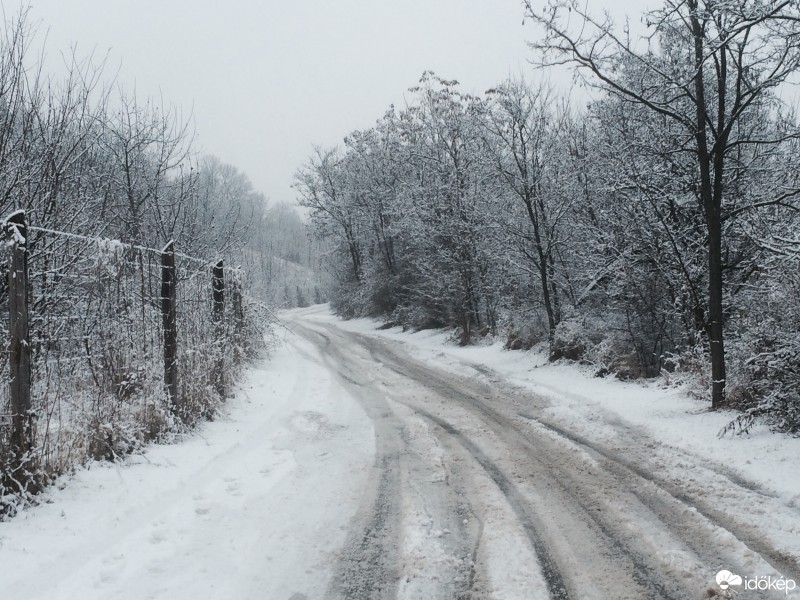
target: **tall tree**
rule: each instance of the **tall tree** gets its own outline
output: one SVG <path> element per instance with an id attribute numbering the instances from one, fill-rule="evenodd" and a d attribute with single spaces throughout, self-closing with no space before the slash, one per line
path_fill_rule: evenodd
<path id="1" fill-rule="evenodd" d="M 724 338 L 725 232 L 730 223 L 739 216 L 764 207 L 793 206 L 799 190 L 795 187 L 756 201 L 729 194 L 735 174 L 733 159 L 740 151 L 777 146 L 799 134 L 794 126 L 774 135 L 751 126 L 754 113 L 775 114 L 779 102 L 773 91 L 800 69 L 800 8 L 790 0 L 746 0 L 734 3 L 711 0 L 666 0 L 659 9 L 646 14 L 651 34 L 646 47 L 641 49 L 630 35 L 619 34 L 608 16 L 596 20 L 578 0 L 551 0 L 541 11 L 525 0 L 526 14 L 545 29 L 542 39 L 531 43 L 542 65 L 570 63 L 589 76 L 586 80 L 608 93 L 637 104 L 678 124 L 685 132 L 687 144 L 675 151 L 691 153 L 698 171 L 693 192 L 703 214 L 708 276 L 704 322 L 709 344 L 712 376 L 712 407 L 722 406 L 726 396 L 726 368 Z"/>
<path id="2" fill-rule="evenodd" d="M 533 88 L 524 82 L 510 80 L 486 93 L 489 99 L 485 117 L 482 121 L 486 132 L 485 146 L 503 185 L 524 208 L 523 227 L 507 224 L 505 228 L 516 233 L 522 245 L 521 251 L 532 264 L 538 276 L 541 296 L 548 322 L 548 336 L 552 347 L 556 328 L 561 319 L 561 302 L 556 280 L 556 257 L 561 221 L 568 212 L 572 199 L 560 193 L 557 177 L 558 128 L 566 116 L 555 111 L 551 93 L 544 87 Z"/>

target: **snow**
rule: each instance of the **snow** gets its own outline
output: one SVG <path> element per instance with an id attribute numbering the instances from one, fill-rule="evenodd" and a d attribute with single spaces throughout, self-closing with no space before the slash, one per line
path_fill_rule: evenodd
<path id="1" fill-rule="evenodd" d="M 624 421 L 644 429 L 652 437 L 665 445 L 683 449 L 725 467 L 738 475 L 800 507 L 800 475 L 797 468 L 797 458 L 800 454 L 800 438 L 771 433 L 764 427 L 754 428 L 750 435 L 718 437 L 719 431 L 738 414 L 732 411 L 709 412 L 708 403 L 691 397 L 684 388 L 667 386 L 663 381 L 625 382 L 612 377 L 596 378 L 591 368 L 563 361 L 550 363 L 544 354 L 534 351 L 507 351 L 501 341 L 489 340 L 488 344 L 462 347 L 455 344 L 449 333 L 438 330 L 404 332 L 399 327 L 383 330 L 376 329 L 380 324 L 370 319 L 340 320 L 321 309 L 314 316 L 315 320 L 334 322 L 341 328 L 367 335 L 394 340 L 403 344 L 412 355 L 455 373 L 489 380 L 480 367 L 485 366 L 512 382 L 554 401 L 549 411 L 555 421 L 580 425 L 583 433 L 599 439 L 615 434 L 616 428 L 605 426 L 606 421 Z"/>
<path id="2" fill-rule="evenodd" d="M 13 597 L 45 600 L 91 599 L 318 598 L 325 594 L 376 457 L 375 429 L 361 405 L 312 344 L 289 332 L 268 361 L 251 370 L 223 416 L 177 444 L 151 447 L 121 464 L 95 463 L 62 480 L 42 497 L 43 502 L 0 525 L 0 590 L 26 590 Z M 647 460 L 636 464 L 647 474 L 691 498 L 703 493 L 712 496 L 720 511 L 753 528 L 788 558 L 800 558 L 800 479 L 796 470 L 800 440 L 756 429 L 749 437 L 717 437 L 733 413 L 707 411 L 706 404 L 663 382 L 627 382 L 593 377 L 590 369 L 569 363 L 549 363 L 537 352 L 505 351 L 499 342 L 460 348 L 443 331 L 403 332 L 398 328 L 380 331 L 373 320 L 340 321 L 324 306 L 287 312 L 364 335 L 394 340 L 427 364 L 489 382 L 498 376 L 547 400 L 541 420 L 530 419 L 530 428 L 563 444 L 592 470 L 601 458 L 564 435 L 579 436 L 626 454 L 631 435 L 649 440 Z M 405 421 L 405 433 L 426 477 L 402 497 L 399 598 L 429 598 L 439 578 L 462 572 L 449 541 L 455 534 L 435 514 L 429 490 L 446 477 L 445 453 L 423 418 L 393 401 L 391 409 Z M 462 523 L 477 530 L 480 543 L 473 558 L 484 566 L 488 598 L 525 598 L 528 590 L 544 589 L 543 578 L 520 523 L 498 489 L 475 463 L 471 467 L 476 514 Z M 675 539 L 672 531 L 650 523 L 639 545 L 671 564 L 676 577 L 727 565 L 703 565 Z M 748 553 L 728 530 L 715 528 L 719 552 L 750 568 L 746 576 L 769 576 L 775 572 L 756 554 Z M 603 502 L 603 510 L 623 521 L 644 523 L 648 517 L 630 520 L 631 505 L 623 494 L 619 502 Z M 479 426 L 465 415 L 457 426 L 466 433 Z M 685 518 L 694 522 L 706 518 L 689 504 Z M 759 493 L 759 506 L 741 492 L 742 487 Z M 532 481 L 519 481 L 526 493 L 536 496 Z"/>
<path id="3" fill-rule="evenodd" d="M 26 245 L 26 239 L 20 230 L 21 223 L 18 222 L 21 217 L 24 222 L 25 210 L 15 210 L 3 220 L 2 225 L 3 230 L 10 234 L 13 239 L 13 242 L 19 245 Z"/>
<path id="4" fill-rule="evenodd" d="M 797 469 L 800 439 L 756 428 L 746 437 L 719 437 L 719 432 L 737 414 L 731 411 L 709 412 L 708 404 L 690 396 L 684 388 L 667 386 L 664 381 L 628 382 L 594 376 L 591 368 L 567 362 L 548 363 L 546 355 L 532 351 L 507 351 L 499 341 L 486 340 L 480 345 L 463 347 L 456 344 L 449 333 L 435 330 L 403 332 L 401 328 L 378 329 L 380 323 L 369 319 L 341 321 L 324 309 L 312 309 L 311 318 L 360 334 L 393 340 L 404 345 L 411 355 L 441 369 L 490 382 L 496 376 L 547 399 L 549 405 L 544 412 L 548 422 L 624 455 L 633 448 L 626 438 L 640 432 L 647 441 L 649 456 L 630 456 L 642 472 L 688 498 L 712 499 L 717 514 L 724 514 L 740 524 L 739 536 L 763 541 L 800 566 L 800 532 L 798 514 L 800 507 L 800 476 Z M 714 527 L 701 512 L 700 519 L 715 529 L 719 549 L 749 567 L 748 575 L 762 577 L 775 576 L 775 571 L 749 550 L 740 548 L 729 531 Z M 674 556 L 677 576 L 693 561 L 687 556 Z M 651 531 L 654 552 L 663 551 L 655 531 Z M 759 505 L 754 507 L 751 491 L 755 490 Z M 531 428 L 543 429 L 538 422 L 531 420 Z M 571 447 L 574 442 L 562 437 L 564 444 Z M 699 509 L 689 506 L 695 517 Z"/>
<path id="5" fill-rule="evenodd" d="M 0 590 L 15 590 L 13 597 L 54 600 L 106 598 L 140 600 L 148 598 L 199 599 L 321 597 L 330 576 L 331 557 L 342 544 L 374 453 L 372 426 L 363 412 L 324 369 L 316 369 L 314 378 L 307 377 L 315 350 L 298 339 L 289 339 L 264 366 L 251 372 L 223 419 L 206 425 L 180 444 L 150 447 L 145 455 L 133 456 L 122 465 L 96 463 L 59 482 L 44 498 L 45 502 L 0 525 Z"/>

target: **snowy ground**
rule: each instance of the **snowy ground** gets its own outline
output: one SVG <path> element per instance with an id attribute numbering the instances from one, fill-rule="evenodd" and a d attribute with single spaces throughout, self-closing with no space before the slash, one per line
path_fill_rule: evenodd
<path id="1" fill-rule="evenodd" d="M 96 464 L 63 481 L 63 489 L 47 492 L 46 503 L 0 525 L 0 598 L 56 600 L 127 599 L 207 599 L 320 598 L 331 575 L 331 557 L 341 545 L 374 456 L 373 429 L 365 414 L 328 372 L 314 367 L 312 346 L 291 335 L 270 361 L 253 370 L 223 419 L 204 425 L 198 433 L 181 444 L 150 447 L 145 455 L 132 457 L 124 465 Z"/>
<path id="2" fill-rule="evenodd" d="M 181 444 L 154 447 L 120 465 L 93 464 L 48 493 L 44 503 L 0 525 L 0 598 L 13 589 L 13 599 L 167 598 L 171 600 L 215 598 L 299 600 L 321 598 L 481 598 L 501 600 L 552 598 L 698 598 L 714 587 L 714 575 L 723 567 L 748 578 L 800 578 L 800 477 L 797 468 L 799 441 L 758 431 L 750 438 L 716 438 L 731 415 L 709 413 L 678 390 L 598 379 L 575 365 L 549 365 L 532 353 L 503 351 L 499 345 L 459 348 L 438 332 L 378 331 L 373 320 L 339 321 L 322 306 L 284 312 L 287 331 L 270 361 L 254 368 L 225 416 Z M 737 598 L 787 597 L 786 593 L 737 590 Z"/>

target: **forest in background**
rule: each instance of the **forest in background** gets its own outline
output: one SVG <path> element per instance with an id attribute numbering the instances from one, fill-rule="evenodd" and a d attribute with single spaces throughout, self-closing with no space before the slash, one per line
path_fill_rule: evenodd
<path id="1" fill-rule="evenodd" d="M 537 28 L 531 51 L 538 66 L 573 65 L 576 79 L 592 90 L 594 100 L 577 108 L 543 84 L 508 79 L 480 96 L 465 94 L 456 82 L 426 71 L 404 108 L 390 107 L 371 129 L 350 132 L 338 148 L 317 148 L 295 177 L 301 204 L 310 210 L 314 234 L 329 245 L 332 306 L 342 317 L 377 316 L 409 328 L 454 327 L 463 345 L 489 333 L 504 336 L 510 349 L 546 344 L 552 359 L 565 358 L 596 364 L 597 374 L 631 378 L 659 376 L 693 382 L 694 390 L 715 408 L 732 407 L 743 411 L 727 430 L 745 433 L 756 422 L 767 422 L 775 431 L 800 432 L 800 164 L 799 131 L 794 104 L 784 100 L 800 69 L 800 12 L 794 3 L 754 0 L 726 4 L 710 0 L 667 1 L 643 17 L 647 38 L 637 41 L 627 27 L 616 28 L 608 16 L 593 17 L 582 2 L 551 0 L 541 12 L 526 1 L 525 18 Z"/>

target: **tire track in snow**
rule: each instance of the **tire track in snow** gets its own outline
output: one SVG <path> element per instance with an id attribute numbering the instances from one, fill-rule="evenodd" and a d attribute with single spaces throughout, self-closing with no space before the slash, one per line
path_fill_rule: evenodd
<path id="1" fill-rule="evenodd" d="M 680 581 L 662 571 L 661 561 L 642 548 L 641 537 L 622 530 L 618 515 L 607 515 L 596 500 L 614 500 L 625 481 L 606 469 L 597 474 L 573 473 L 562 471 L 576 466 L 562 445 L 541 434 L 532 442 L 530 426 L 514 417 L 509 418 L 486 404 L 495 398 L 495 391 L 474 380 L 443 373 L 404 356 L 374 339 L 323 325 L 328 335 L 312 330 L 324 340 L 333 360 L 329 367 L 352 385 L 361 386 L 363 395 L 374 396 L 374 388 L 367 390 L 373 382 L 364 380 L 364 373 L 371 368 L 368 357 L 357 356 L 365 347 L 376 364 L 385 366 L 402 379 L 394 384 L 397 393 L 391 393 L 392 399 L 425 417 L 461 445 L 503 493 L 539 558 L 549 593 L 552 598 L 589 597 L 576 591 L 599 582 L 608 590 L 623 592 L 606 597 L 629 598 L 670 598 L 683 600 L 698 593 L 698 580 Z M 438 397 L 446 402 L 435 410 L 440 414 L 449 406 L 459 406 L 485 423 L 511 455 L 519 455 L 523 460 L 503 460 L 504 466 L 488 456 L 471 437 L 448 420 L 420 406 L 412 391 L 418 386 L 434 394 L 434 404 L 439 404 Z M 593 552 L 607 569 L 597 568 L 587 575 L 595 581 L 587 583 L 578 573 L 573 559 L 564 563 L 564 542 L 559 540 L 555 554 L 551 549 L 559 534 L 558 527 L 576 528 L 567 543 L 576 557 L 590 558 Z M 558 520 L 549 523 L 541 533 L 538 526 L 543 518 L 539 511 L 536 489 L 542 489 L 549 501 L 548 519 L 559 512 Z M 643 517 L 654 527 L 658 526 L 657 514 Z M 598 495 L 592 488 L 596 482 L 604 491 Z M 529 488 L 532 482 L 533 490 L 523 491 L 519 484 Z M 576 531 L 589 535 L 582 541 Z M 566 567 L 569 578 L 565 581 L 563 573 Z M 600 582 L 599 578 L 614 580 Z"/>
<path id="2" fill-rule="evenodd" d="M 392 598 L 396 595 L 399 572 L 397 556 L 399 537 L 399 515 L 400 462 L 403 452 L 402 437 L 386 401 L 378 394 L 365 393 L 365 383 L 358 374 L 348 368 L 348 358 L 341 353 L 328 335 L 295 322 L 294 331 L 317 347 L 327 368 L 338 377 L 360 404 L 372 422 L 375 430 L 376 458 L 362 504 L 352 522 L 331 581 L 326 592 L 326 598 L 367 599 Z"/>
<path id="3" fill-rule="evenodd" d="M 697 456 L 687 454 L 687 459 L 701 464 L 705 467 L 728 479 L 733 484 L 768 499 L 778 499 L 778 495 L 769 491 L 760 489 L 758 485 L 732 470 L 724 465 L 711 463 Z M 487 366 L 475 363 L 466 363 L 471 368 L 489 379 L 491 383 L 500 384 L 513 389 L 516 395 L 531 394 L 528 391 L 513 384 L 508 383 L 500 374 Z M 538 382 L 538 386 L 578 402 L 585 400 L 578 395 L 567 393 L 552 386 Z M 548 424 L 535 416 L 519 411 L 518 415 L 546 425 Z M 629 427 L 625 427 L 625 433 L 630 434 L 634 433 Z M 681 452 L 686 453 L 682 450 L 674 449 Z M 615 458 L 619 462 L 619 455 Z"/>
<path id="4" fill-rule="evenodd" d="M 517 516 L 525 531 L 538 558 L 551 598 L 555 600 L 571 598 L 560 571 L 552 556 L 547 544 L 539 533 L 530 515 L 536 513 L 535 508 L 504 473 L 500 467 L 489 459 L 479 447 L 460 431 L 445 421 L 416 406 L 411 407 L 436 424 L 458 441 L 481 466 L 498 486 Z M 578 504 L 584 514 L 602 533 L 616 553 L 629 561 L 634 566 L 633 577 L 643 590 L 649 590 L 653 593 L 652 598 L 681 600 L 684 596 L 677 596 L 653 576 L 651 566 L 641 557 L 618 541 L 614 531 L 598 518 L 591 506 L 577 498 L 573 497 L 572 501 Z M 563 494 L 571 494 L 571 490 L 561 483 L 560 487 Z"/>
<path id="5" fill-rule="evenodd" d="M 351 353 L 334 330 L 324 333 L 315 328 L 294 322 L 294 331 L 315 344 L 327 368 L 339 378 L 370 418 L 375 429 L 376 447 L 375 465 L 361 507 L 353 520 L 326 595 L 330 598 L 395 598 L 407 594 L 428 599 L 472 598 L 470 591 L 475 579 L 474 558 L 483 528 L 479 517 L 477 539 L 473 540 L 464 520 L 469 510 L 457 481 L 452 487 L 447 477 L 430 479 L 432 465 L 421 440 L 415 440 L 409 435 L 411 424 L 407 416 L 415 414 L 404 406 L 401 412 L 409 412 L 403 418 L 389 404 L 382 382 L 372 377 L 362 360 Z M 437 438 L 429 433 L 432 442 Z"/>
<path id="6" fill-rule="evenodd" d="M 375 467 L 381 471 L 374 500 L 367 508 L 364 515 L 357 518 L 357 523 L 351 530 L 345 543 L 342 555 L 335 574 L 326 594 L 328 598 L 366 599 L 394 597 L 398 578 L 396 563 L 397 513 L 394 509 L 394 499 L 397 485 L 396 468 L 391 457 L 382 456 Z"/>
<path id="7" fill-rule="evenodd" d="M 459 442 L 481 466 L 495 483 L 504 495 L 522 526 L 529 541 L 537 556 L 550 596 L 554 600 L 569 600 L 570 596 L 565 585 L 561 574 L 552 558 L 548 549 L 527 511 L 525 499 L 516 486 L 485 453 L 467 437 L 449 423 L 418 407 L 412 407 L 413 410 L 435 424 Z"/>
<path id="8" fill-rule="evenodd" d="M 710 504 L 704 497 L 682 491 L 678 486 L 655 475 L 618 451 L 606 448 L 602 445 L 551 421 L 523 411 L 517 411 L 518 416 L 546 429 L 567 442 L 582 449 L 601 462 L 606 469 L 628 483 L 630 491 L 647 507 L 651 510 L 697 554 L 706 557 L 707 564 L 733 566 L 731 557 L 721 555 L 719 549 L 709 544 L 703 544 L 692 529 L 699 517 L 706 521 L 699 526 L 718 528 L 732 535 L 736 541 L 782 575 L 800 582 L 800 565 L 796 558 L 781 551 L 759 536 L 757 531 Z M 756 497 L 755 503 L 768 500 L 780 501 L 777 495 L 761 490 L 754 484 L 727 468 L 702 461 L 699 466 L 728 481 L 731 489 L 739 488 Z M 482 365 L 469 365 L 496 384 L 503 384 L 512 389 L 515 395 L 525 395 L 526 391 L 505 383 L 502 377 L 491 369 Z M 637 439 L 641 437 L 641 433 L 624 426 L 625 437 Z M 677 519 L 675 511 L 681 508 L 694 510 L 696 514 L 689 517 L 683 514 Z M 684 451 L 674 449 L 685 456 L 687 462 L 694 463 L 698 460 Z M 650 484 L 654 489 L 647 489 L 642 483 Z M 797 512 L 796 507 L 786 507 Z"/>
<path id="9" fill-rule="evenodd" d="M 532 547 L 548 566 L 541 565 L 546 573 L 545 584 L 548 588 L 547 592 L 553 599 L 570 598 L 562 576 L 545 543 L 534 525 L 534 510 L 507 475 L 482 452 L 477 456 L 470 454 L 492 479 L 510 503 L 515 506 L 517 519 L 531 542 Z M 382 364 L 404 379 L 401 393 L 406 393 L 416 385 L 430 389 L 442 399 L 450 401 L 464 398 L 453 398 L 454 390 L 449 382 L 440 378 L 439 374 L 413 362 L 406 362 L 394 355 L 390 358 L 376 355 L 382 350 L 374 347 L 370 338 L 346 333 L 335 328 L 326 327 L 328 341 L 333 337 L 339 338 L 333 347 L 346 347 L 354 342 L 368 351 L 374 363 L 378 365 Z M 625 557 L 637 566 L 634 578 L 637 582 L 636 598 L 648 597 L 682 600 L 683 596 L 673 596 L 657 582 L 649 581 L 644 574 L 648 570 L 637 557 Z M 338 365 L 351 362 L 354 357 L 346 355 L 337 348 L 334 352 Z M 415 403 L 410 403 L 401 398 L 392 397 L 398 403 L 406 405 L 413 411 L 418 412 L 420 407 Z M 352 382 L 357 376 L 352 368 L 347 367 L 348 373 L 338 372 Z M 469 442 L 471 450 L 480 452 L 478 446 L 462 434 L 461 439 Z M 626 554 L 625 548 L 614 543 L 615 554 Z M 457 431 L 445 421 L 435 424 Z M 355 365 L 363 374 L 366 364 Z M 483 408 L 481 403 L 472 408 Z M 498 423 L 501 427 L 501 435 L 505 426 Z M 590 511 L 583 509 L 592 517 Z M 394 360 L 401 361 L 392 365 Z"/>
<path id="10" fill-rule="evenodd" d="M 477 394 L 452 382 L 449 377 L 414 360 L 399 356 L 384 344 L 371 338 L 355 334 L 361 344 L 369 349 L 374 359 L 402 377 L 411 379 L 443 398 L 465 405 L 481 415 L 499 437 L 517 437 L 516 442 L 525 447 L 529 455 L 550 470 L 537 455 L 544 449 L 533 445 L 527 437 L 530 432 L 521 430 L 518 425 L 487 405 Z M 590 505 L 564 483 L 567 472 L 550 473 L 551 483 L 560 489 L 564 498 L 570 500 L 605 538 L 608 549 L 620 558 L 620 562 L 627 562 L 632 566 L 631 575 L 640 588 L 639 592 L 651 598 L 682 600 L 693 592 L 686 590 L 677 590 L 666 584 L 645 557 L 637 553 L 620 540 L 617 533 L 603 519 L 594 506 Z M 447 422 L 427 413 L 446 431 L 452 431 L 460 441 L 468 442 L 465 446 L 477 461 L 493 478 L 497 475 L 510 481 L 495 464 L 487 470 L 485 464 L 488 459 L 473 442 Z M 558 572 L 557 566 L 545 567 L 546 562 L 553 562 L 546 544 L 542 542 L 541 546 L 533 546 L 540 553 L 543 571 L 550 568 Z M 530 503 L 520 494 L 517 501 L 518 506 Z M 417 404 L 406 404 L 414 410 L 426 414 Z M 551 588 L 550 594 L 555 598 L 560 598 L 555 593 Z M 480 454 L 476 456 L 471 449 L 477 450 Z M 531 518 L 526 518 L 532 527 Z M 531 531 L 526 525 L 526 532 Z"/>
<path id="11" fill-rule="evenodd" d="M 711 524 L 731 533 L 739 542 L 756 554 L 777 571 L 796 581 L 800 581 L 800 570 L 795 559 L 780 552 L 764 541 L 744 531 L 725 514 L 653 476 L 648 472 L 630 461 L 577 434 L 568 431 L 552 423 L 541 421 L 530 415 L 520 414 L 576 445 L 600 457 L 607 464 L 607 468 L 618 470 L 624 478 L 625 472 L 651 484 L 679 504 L 693 509 Z M 668 511 L 655 505 L 664 503 L 638 487 L 632 487 L 631 491 L 646 505 L 657 513 L 672 528 L 684 533 L 682 523 L 674 521 Z"/>

